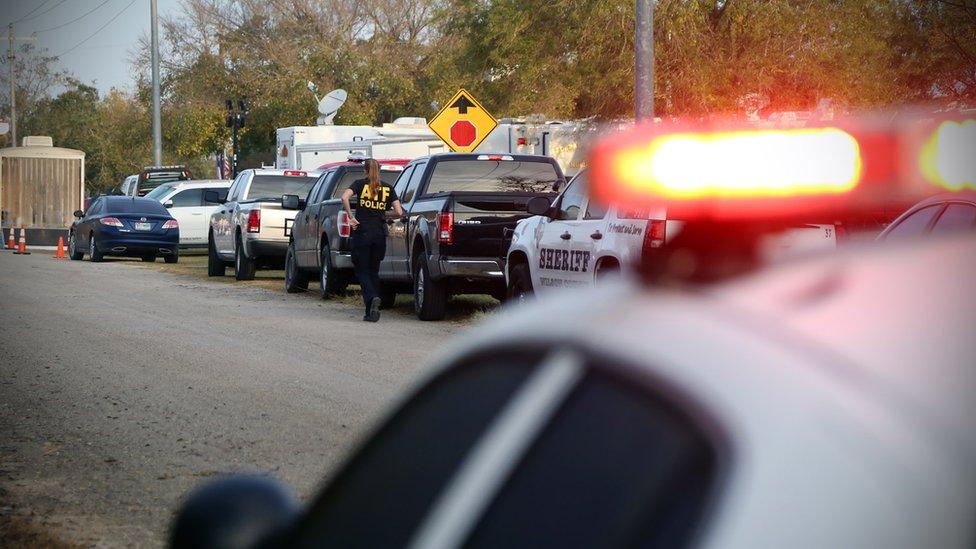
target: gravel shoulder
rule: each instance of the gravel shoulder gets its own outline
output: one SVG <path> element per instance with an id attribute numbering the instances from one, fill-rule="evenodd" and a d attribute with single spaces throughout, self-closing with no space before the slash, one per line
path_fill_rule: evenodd
<path id="1" fill-rule="evenodd" d="M 290 295 L 283 292 L 280 271 L 260 271 L 258 280 L 245 283 L 206 278 L 205 257 L 186 256 L 176 265 L 115 260 L 99 264 L 52 260 L 47 252 L 21 257 L 0 251 L 0 473 L 0 537 L 18 545 L 139 547 L 163 545 L 172 513 L 188 490 L 213 476 L 239 471 L 268 473 L 288 483 L 306 500 L 346 453 L 398 396 L 422 376 L 439 347 L 497 305 L 491 299 L 462 297 L 454 301 L 449 322 L 419 322 L 411 315 L 412 303 L 405 297 L 376 324 L 362 323 L 358 296 L 325 303 L 313 293 Z"/>

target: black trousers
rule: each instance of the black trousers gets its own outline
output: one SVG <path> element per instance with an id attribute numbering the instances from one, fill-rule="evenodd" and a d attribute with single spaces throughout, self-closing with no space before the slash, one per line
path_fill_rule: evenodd
<path id="1" fill-rule="evenodd" d="M 361 287 L 364 303 L 368 309 L 371 299 L 380 296 L 380 287 L 379 272 L 380 264 L 385 255 L 386 245 L 386 234 L 382 227 L 372 227 L 362 224 L 352 232 L 351 239 L 352 250 L 351 254 L 354 270 Z"/>

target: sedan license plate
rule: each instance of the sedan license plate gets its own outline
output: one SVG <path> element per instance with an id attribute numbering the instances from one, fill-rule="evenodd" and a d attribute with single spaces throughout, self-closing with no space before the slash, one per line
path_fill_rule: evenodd
<path id="1" fill-rule="evenodd" d="M 135 230 L 143 231 L 147 231 L 151 229 L 151 223 L 143 222 L 138 222 L 134 223 L 134 225 Z"/>

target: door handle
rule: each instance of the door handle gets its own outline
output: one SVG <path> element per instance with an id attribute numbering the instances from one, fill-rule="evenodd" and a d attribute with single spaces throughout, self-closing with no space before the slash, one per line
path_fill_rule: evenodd
<path id="1" fill-rule="evenodd" d="M 197 216 L 201 216 L 204 214 L 202 213 L 193 213 L 191 215 Z"/>
<path id="2" fill-rule="evenodd" d="M 560 238 L 564 240 L 570 240 L 571 238 L 571 234 L 568 232 L 564 232 L 564 233 L 560 235 Z"/>
<path id="3" fill-rule="evenodd" d="M 592 239 L 597 240 L 598 240 L 602 239 L 603 235 L 598 230 L 590 235 Z"/>

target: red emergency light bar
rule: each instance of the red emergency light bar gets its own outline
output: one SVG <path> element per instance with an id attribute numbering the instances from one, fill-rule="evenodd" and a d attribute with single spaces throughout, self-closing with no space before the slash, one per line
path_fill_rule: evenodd
<path id="1" fill-rule="evenodd" d="M 932 193 L 976 187 L 976 117 L 907 114 L 896 116 L 873 116 L 801 127 L 777 128 L 750 126 L 742 123 L 674 124 L 647 124 L 607 137 L 593 148 L 590 161 L 593 192 L 598 200 L 635 207 L 667 207 L 669 217 L 683 219 L 764 219 L 793 218 L 819 213 L 835 214 L 860 210 L 895 200 L 912 202 Z"/>

